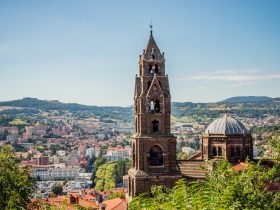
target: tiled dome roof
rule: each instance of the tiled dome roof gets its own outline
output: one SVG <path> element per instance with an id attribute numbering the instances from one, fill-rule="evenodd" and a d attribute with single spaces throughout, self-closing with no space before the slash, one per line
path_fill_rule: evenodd
<path id="1" fill-rule="evenodd" d="M 222 134 L 229 135 L 242 134 L 249 133 L 249 130 L 239 121 L 227 115 L 224 115 L 224 116 L 215 120 L 206 128 L 205 133 L 208 134 Z"/>

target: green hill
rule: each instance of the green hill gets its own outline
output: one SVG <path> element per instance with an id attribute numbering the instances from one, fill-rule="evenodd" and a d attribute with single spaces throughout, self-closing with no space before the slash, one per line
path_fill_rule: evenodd
<path id="1" fill-rule="evenodd" d="M 263 118 L 269 115 L 280 116 L 280 99 L 278 98 L 271 99 L 268 97 L 260 98 L 257 100 L 250 97 L 252 101 L 244 100 L 242 102 L 238 102 L 238 100 L 225 100 L 227 102 L 207 103 L 177 102 L 172 102 L 172 117 L 174 123 L 176 121 L 194 123 L 194 122 L 201 123 L 206 123 L 222 115 L 226 112 L 234 116 L 244 117 L 253 118 L 251 117 Z M 79 118 L 98 117 L 104 120 L 109 120 L 114 119 L 129 122 L 133 122 L 133 106 L 126 107 L 110 106 L 89 106 L 73 103 L 64 103 L 57 101 L 40 100 L 35 98 L 24 98 L 24 99 L 2 102 L 0 102 L 0 107 L 10 107 L 1 111 L 0 112 L 0 116 L 23 118 L 31 118 L 34 116 L 43 118 L 43 112 L 56 112 L 60 115 L 70 112 L 74 117 Z M 228 101 L 236 101 L 233 103 L 227 103 Z"/>
<path id="2" fill-rule="evenodd" d="M 237 97 L 233 97 L 226 99 L 220 102 L 240 103 L 241 102 L 253 102 L 268 101 L 272 100 L 272 98 L 264 96 L 235 96 Z"/>

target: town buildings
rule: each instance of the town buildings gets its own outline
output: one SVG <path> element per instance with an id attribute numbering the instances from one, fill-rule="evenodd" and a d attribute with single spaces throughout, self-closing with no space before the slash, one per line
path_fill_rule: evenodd
<path id="1" fill-rule="evenodd" d="M 58 165 L 33 165 L 32 168 L 32 174 L 31 172 L 32 177 L 38 180 L 69 180 L 77 178 L 79 175 L 79 167 L 75 166 L 71 167 L 68 167 L 62 164 Z"/>
<path id="2" fill-rule="evenodd" d="M 126 159 L 131 159 L 132 155 L 132 151 L 131 147 L 123 147 L 119 145 L 120 146 L 114 147 L 109 147 L 107 150 L 106 156 L 105 154 L 104 156 L 108 161 L 117 160 L 122 160 L 128 158 Z"/>

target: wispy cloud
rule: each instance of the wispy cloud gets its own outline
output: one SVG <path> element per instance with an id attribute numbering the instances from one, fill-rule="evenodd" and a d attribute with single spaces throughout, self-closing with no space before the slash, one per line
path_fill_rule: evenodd
<path id="1" fill-rule="evenodd" d="M 203 86 L 194 86 L 196 87 L 192 87 L 188 88 L 189 90 L 198 91 L 203 91 L 209 89 L 207 87 Z"/>
<path id="2" fill-rule="evenodd" d="M 280 73 L 260 74 L 259 70 L 254 69 L 250 69 L 241 72 L 229 70 L 219 71 L 214 72 L 209 74 L 204 74 L 191 76 L 181 79 L 184 80 L 219 80 L 226 81 L 241 82 L 245 82 L 263 80 L 280 79 Z"/>
<path id="3" fill-rule="evenodd" d="M 247 81 L 243 82 L 232 83 L 226 86 L 228 88 L 239 88 L 250 85 L 255 84 L 252 82 L 245 82 Z"/>

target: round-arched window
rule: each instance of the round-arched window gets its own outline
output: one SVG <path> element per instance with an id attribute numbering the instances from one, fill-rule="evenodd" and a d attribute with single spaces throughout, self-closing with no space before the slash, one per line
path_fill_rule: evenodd
<path id="1" fill-rule="evenodd" d="M 163 154 L 162 149 L 158 146 L 153 146 L 150 151 L 150 155 L 149 164 L 152 166 L 159 166 L 163 165 Z"/>

